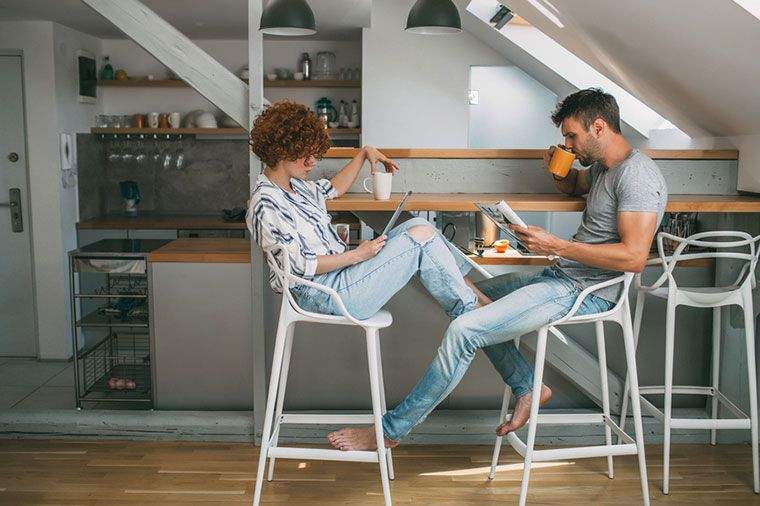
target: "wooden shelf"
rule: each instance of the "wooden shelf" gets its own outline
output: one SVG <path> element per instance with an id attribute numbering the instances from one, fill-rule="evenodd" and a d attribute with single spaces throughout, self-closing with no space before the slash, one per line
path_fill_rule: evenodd
<path id="1" fill-rule="evenodd" d="M 264 88 L 361 88 L 361 81 L 349 80 L 305 80 L 299 81 L 292 79 L 287 80 L 264 80 Z M 98 81 L 96 85 L 104 87 L 126 87 L 179 88 L 186 88 L 190 86 L 183 80 L 155 80 L 139 79 L 115 80 Z M 249 80 L 242 80 L 247 83 Z"/>
<path id="2" fill-rule="evenodd" d="M 130 134 L 137 135 L 141 134 L 148 135 L 177 135 L 181 134 L 186 135 L 224 135 L 228 136 L 235 135 L 247 136 L 247 131 L 242 128 L 159 128 L 155 129 L 149 128 L 91 128 L 91 134 L 114 134 L 119 135 Z M 337 128 L 333 129 L 328 129 L 329 135 L 357 135 L 361 134 L 361 128 Z"/>
<path id="3" fill-rule="evenodd" d="M 379 149 L 387 156 L 391 158 L 436 159 L 528 159 L 541 160 L 545 153 L 546 149 L 466 149 L 444 148 L 386 148 L 380 147 Z M 690 149 L 678 150 L 644 149 L 643 152 L 652 159 L 661 160 L 738 160 L 738 150 L 708 150 Z M 359 148 L 333 148 L 324 157 L 329 158 L 353 158 L 358 152 Z"/>
<path id="4" fill-rule="evenodd" d="M 268 80 L 264 79 L 264 87 L 275 88 L 361 88 L 361 81 L 347 80 L 303 80 L 299 81 L 291 79 L 289 80 Z"/>

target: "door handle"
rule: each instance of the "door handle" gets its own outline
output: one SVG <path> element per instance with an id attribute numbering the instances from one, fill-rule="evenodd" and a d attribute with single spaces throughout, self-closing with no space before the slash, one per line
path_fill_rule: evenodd
<path id="1" fill-rule="evenodd" d="M 23 218 L 21 206 L 21 193 L 19 188 L 9 188 L 9 202 L 0 202 L 0 207 L 10 207 L 10 215 L 12 227 L 12 232 L 19 233 L 23 232 Z"/>

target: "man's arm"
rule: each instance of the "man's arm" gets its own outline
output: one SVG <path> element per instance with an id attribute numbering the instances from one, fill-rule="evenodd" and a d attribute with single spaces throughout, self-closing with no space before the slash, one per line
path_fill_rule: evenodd
<path id="1" fill-rule="evenodd" d="M 371 146 L 366 146 L 361 149 L 358 154 L 332 178 L 331 182 L 337 193 L 337 197 L 346 193 L 356 179 L 363 165 L 365 160 L 369 160 L 371 165 L 371 172 L 374 173 L 376 163 L 381 162 L 385 167 L 387 172 L 395 173 L 398 169 L 397 165 L 375 148 Z"/>
<path id="2" fill-rule="evenodd" d="M 593 267 L 626 272 L 641 272 L 646 264 L 657 224 L 657 212 L 618 212 L 618 231 L 622 242 L 607 244 L 591 244 L 564 240 L 550 234 L 539 227 L 530 226 L 526 228 L 512 227 L 520 239 L 532 253 L 547 255 L 555 255 Z"/>

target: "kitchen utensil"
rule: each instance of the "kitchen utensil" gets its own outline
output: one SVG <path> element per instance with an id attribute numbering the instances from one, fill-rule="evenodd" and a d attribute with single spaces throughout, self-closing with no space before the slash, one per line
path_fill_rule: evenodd
<path id="1" fill-rule="evenodd" d="M 326 124 L 336 121 L 337 117 L 337 111 L 332 105 L 331 101 L 326 97 L 322 97 L 316 102 L 315 106 L 315 110 L 318 117 Z"/>
<path id="2" fill-rule="evenodd" d="M 158 128 L 159 118 L 159 113 L 157 112 L 152 112 L 148 113 L 148 127 L 151 128 Z"/>
<path id="3" fill-rule="evenodd" d="M 376 200 L 387 200 L 390 198 L 392 185 L 392 180 L 393 174 L 389 172 L 382 172 L 378 171 L 371 176 L 364 179 L 363 184 L 365 191 L 372 194 Z M 368 188 L 367 183 L 372 182 L 372 189 Z"/>
<path id="4" fill-rule="evenodd" d="M 575 158 L 574 154 L 560 146 L 555 146 L 551 159 L 548 166 L 548 170 L 553 174 L 563 179 L 569 172 Z"/>
<path id="5" fill-rule="evenodd" d="M 196 119 L 196 126 L 199 128 L 216 128 L 218 127 L 216 119 L 213 113 L 209 112 L 204 112 L 198 115 Z"/>
<path id="6" fill-rule="evenodd" d="M 125 202 L 125 213 L 132 216 L 137 216 L 137 206 L 141 199 L 138 186 L 136 182 L 127 180 L 119 182 L 119 186 L 121 195 Z"/>
<path id="7" fill-rule="evenodd" d="M 314 68 L 313 79 L 326 80 L 337 79 L 336 70 L 336 63 L 335 65 L 336 58 L 334 53 L 329 51 L 322 51 L 317 53 L 315 69 Z"/>

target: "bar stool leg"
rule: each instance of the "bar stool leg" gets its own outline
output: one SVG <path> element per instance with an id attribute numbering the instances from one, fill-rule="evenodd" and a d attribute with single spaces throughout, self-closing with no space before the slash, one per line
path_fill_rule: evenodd
<path id="1" fill-rule="evenodd" d="M 721 307 L 715 307 L 713 310 L 712 335 L 713 344 L 712 355 L 712 387 L 716 392 L 719 387 L 720 365 L 721 328 Z M 711 400 L 711 413 L 713 421 L 718 418 L 718 396 L 714 394 Z M 711 429 L 711 445 L 716 445 L 717 439 L 717 429 Z"/>
<path id="2" fill-rule="evenodd" d="M 277 396 L 278 383 L 284 352 L 288 324 L 283 321 L 287 318 L 281 311 L 280 318 L 280 323 L 278 326 L 269 385 L 263 430 L 260 448 L 260 452 L 255 489 L 254 494 L 253 505 L 258 506 L 260 500 L 264 474 L 269 445 L 269 441 Z"/>
<path id="3" fill-rule="evenodd" d="M 503 436 L 497 436 L 493 454 L 491 467 L 488 478 L 490 480 L 494 479 L 499 456 L 503 441 Z M 506 386 L 504 391 L 502 405 L 499 419 L 499 423 L 503 423 L 505 420 L 507 415 L 512 392 L 510 387 Z M 519 337 L 515 339 L 515 345 L 519 350 L 520 341 Z"/>
<path id="4" fill-rule="evenodd" d="M 537 420 L 540 402 L 540 394 L 542 386 L 542 380 L 546 350 L 548 327 L 541 327 L 538 332 L 538 337 L 536 348 L 532 397 L 531 408 L 525 457 L 523 474 L 520 492 L 519 501 L 519 506 L 525 506 L 527 499 L 527 494 L 537 427 Z"/>
<path id="5" fill-rule="evenodd" d="M 277 399 L 274 421 L 273 437 L 272 438 L 273 444 L 270 446 L 276 448 L 278 443 L 280 427 L 287 381 L 293 342 L 293 336 L 295 325 L 294 323 L 289 325 L 286 334 L 286 340 L 283 361 L 279 381 Z M 276 458 L 272 456 L 269 460 L 269 467 L 267 481 L 272 481 L 274 472 Z"/>
<path id="6" fill-rule="evenodd" d="M 634 349 L 637 350 L 643 313 L 645 299 L 646 295 L 642 292 L 638 292 L 637 295 L 635 312 L 633 325 L 634 341 Z M 629 395 L 629 380 L 626 374 L 621 410 L 620 413 L 620 421 L 619 425 L 622 430 L 625 431 L 626 420 Z M 620 442 L 619 436 L 616 441 Z"/>
<path id="7" fill-rule="evenodd" d="M 379 339 L 379 331 L 376 335 L 377 365 L 378 369 L 379 383 L 381 396 L 382 412 L 383 416 L 387 412 L 387 408 L 385 395 L 384 376 L 381 354 L 381 347 Z M 395 475 L 392 457 L 392 453 L 389 447 L 386 452 L 389 477 L 390 480 L 395 480 Z"/>
<path id="8" fill-rule="evenodd" d="M 641 413 L 636 360 L 636 351 L 630 317 L 630 309 L 626 301 L 624 312 L 622 316 L 622 321 L 618 320 L 623 329 L 623 334 L 629 382 L 631 392 L 631 402 L 637 450 L 643 502 L 645 506 L 649 506 L 650 503 L 647 474 L 642 420 Z"/>
<path id="9" fill-rule="evenodd" d="M 490 480 L 494 480 L 496 469 L 503 440 L 503 436 L 497 436 L 492 458 L 491 466 L 488 478 Z M 498 423 L 504 423 L 508 410 L 509 403 L 511 398 L 511 388 L 506 385 L 503 395 L 503 399 Z"/>
<path id="10" fill-rule="evenodd" d="M 760 476 L 758 448 L 758 413 L 757 382 L 755 352 L 755 335 L 753 306 L 751 290 L 748 283 L 742 297 L 742 302 L 744 317 L 747 355 L 747 365 L 749 386 L 751 431 L 751 438 L 753 465 L 753 471 L 754 493 L 760 494 Z"/>
<path id="11" fill-rule="evenodd" d="M 368 361 L 372 401 L 379 467 L 380 467 L 381 480 L 383 493 L 386 506 L 391 505 L 390 485 L 389 481 L 383 430 L 382 425 L 382 404 L 380 390 L 380 383 L 378 367 L 377 350 L 377 340 L 378 330 L 375 328 L 366 328 L 366 334 Z"/>
<path id="12" fill-rule="evenodd" d="M 663 449 L 663 492 L 665 495 L 669 494 L 669 475 L 670 453 L 671 429 L 672 405 L 673 369 L 674 357 L 675 321 L 676 303 L 669 298 L 667 303 L 666 320 L 666 334 L 665 353 L 666 351 L 664 386 L 664 426 Z"/>
<path id="13" fill-rule="evenodd" d="M 604 336 L 604 328 L 602 319 L 595 322 L 596 337 L 598 352 L 598 358 L 601 375 L 602 402 L 603 412 L 606 419 L 610 420 L 609 393 L 605 343 Z M 604 426 L 605 432 L 605 441 L 607 446 L 611 446 L 612 442 L 612 433 L 609 425 L 605 422 Z M 608 478 L 613 479 L 614 475 L 613 464 L 613 459 L 612 455 L 607 455 L 608 471 Z"/>

